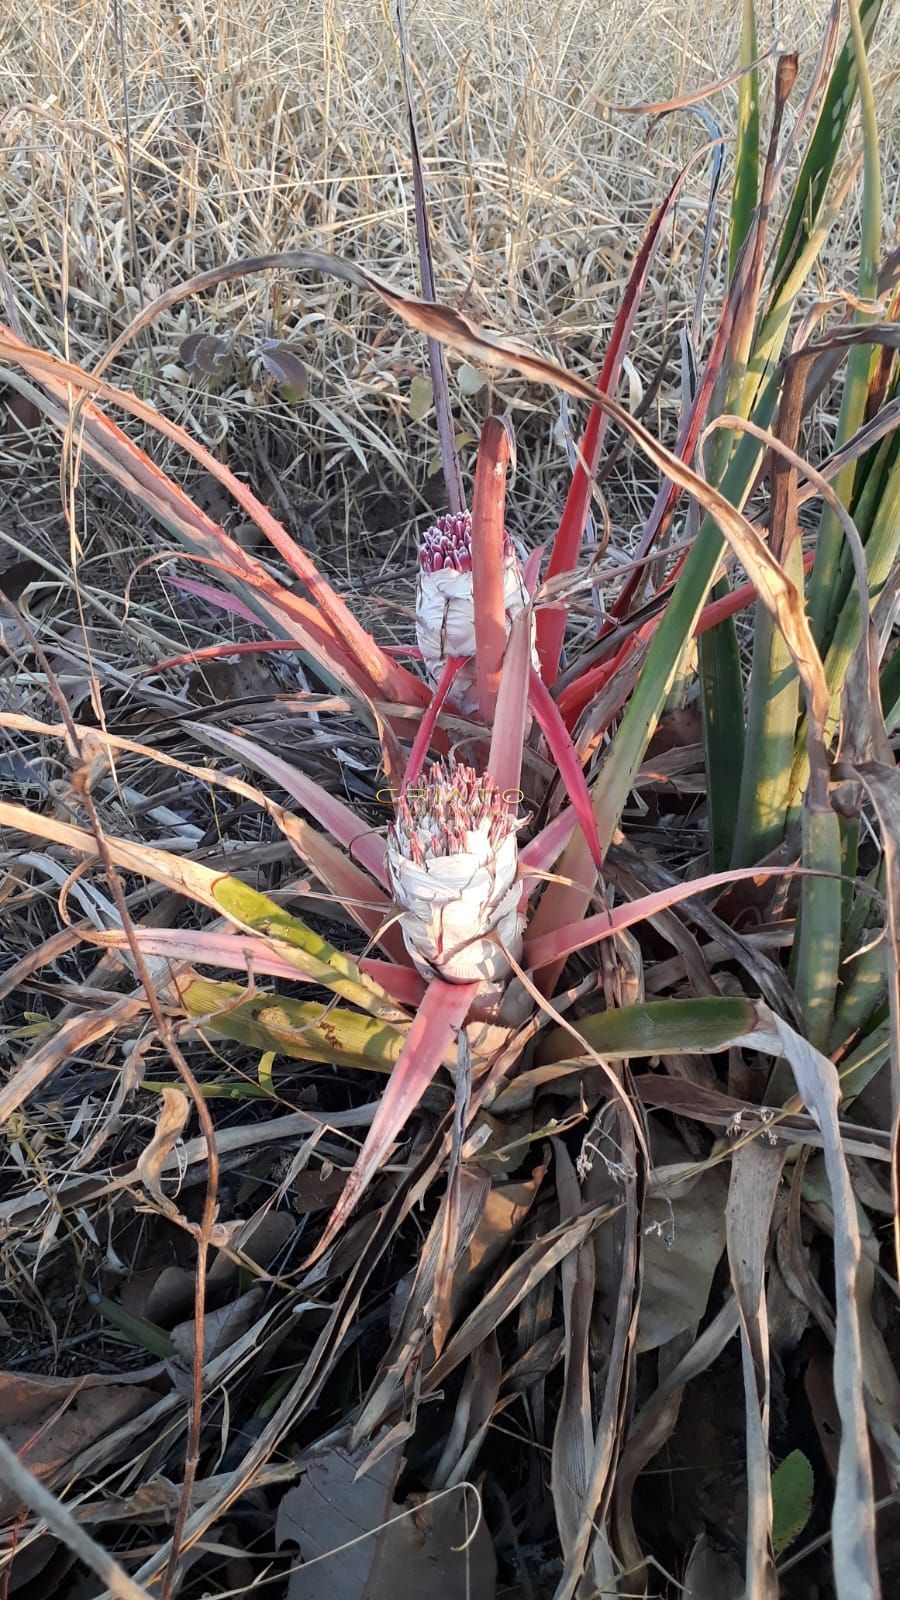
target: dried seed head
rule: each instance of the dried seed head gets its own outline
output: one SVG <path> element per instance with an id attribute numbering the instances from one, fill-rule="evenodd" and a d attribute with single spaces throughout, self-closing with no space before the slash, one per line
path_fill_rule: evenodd
<path id="1" fill-rule="evenodd" d="M 433 765 L 419 784 L 401 798 L 388 839 L 387 861 L 393 889 L 400 908 L 404 939 L 419 971 L 428 978 L 439 976 L 450 982 L 497 981 L 510 972 L 504 949 L 518 959 L 522 946 L 521 887 L 517 879 L 517 806 L 488 778 L 465 766 Z"/>

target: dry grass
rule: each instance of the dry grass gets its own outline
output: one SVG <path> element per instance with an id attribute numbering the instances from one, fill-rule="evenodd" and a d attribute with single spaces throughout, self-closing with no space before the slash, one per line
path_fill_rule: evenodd
<path id="1" fill-rule="evenodd" d="M 313 244 L 340 251 L 412 286 L 415 281 L 410 174 L 393 33 L 378 4 L 313 4 L 297 9 L 262 3 L 122 6 L 123 37 L 116 35 L 116 7 L 85 0 L 80 4 L 15 9 L 0 28 L 4 115 L 0 145 L 4 256 L 25 333 L 88 364 L 113 339 L 142 297 L 228 257 Z M 620 2 L 600 9 L 565 0 L 558 5 L 417 6 L 409 26 L 422 114 L 422 147 L 432 194 L 438 284 L 446 298 L 465 298 L 475 314 L 593 371 L 647 217 L 684 154 L 705 137 L 698 121 L 686 114 L 658 125 L 647 144 L 647 119 L 612 116 L 605 105 L 665 99 L 731 71 L 737 56 L 739 7 L 710 27 L 694 0 L 647 11 Z M 427 495 L 436 444 L 432 430 L 408 422 L 409 380 L 424 368 L 421 346 L 348 287 L 278 278 L 255 279 L 183 310 L 154 331 L 149 393 L 171 416 L 193 423 L 237 465 L 258 474 L 270 499 L 276 477 L 295 517 L 343 548 L 344 575 L 357 572 L 369 532 L 381 535 L 370 555 L 389 559 Z M 305 349 L 313 375 L 308 400 L 297 409 L 235 381 L 210 398 L 176 366 L 178 338 L 198 326 L 291 337 Z M 634 354 L 645 382 L 692 302 L 705 203 L 706 166 L 700 163 L 691 179 L 648 301 Z M 513 513 L 523 532 L 542 535 L 551 528 L 565 456 L 543 400 L 510 384 L 524 454 Z M 881 28 L 874 66 L 883 115 L 888 213 L 897 216 L 897 14 Z M 810 71 L 827 5 L 818 0 L 762 23 L 764 42 L 780 27 Z M 820 288 L 827 295 L 853 286 L 853 219 L 826 258 Z M 712 102 L 727 132 L 733 123 L 735 91 L 728 88 Z M 145 348 L 118 375 L 137 384 L 149 361 Z M 710 289 L 721 288 L 724 257 L 718 248 Z M 638 521 L 624 492 L 618 518 Z"/>
<path id="2" fill-rule="evenodd" d="M 377 5 L 226 0 L 188 4 L 49 0 L 0 19 L 0 180 L 3 315 L 29 339 L 90 367 L 145 300 L 225 258 L 313 245 L 344 253 L 412 288 L 416 280 L 410 171 L 391 18 Z M 714 22 L 696 0 L 661 7 L 511 4 L 470 7 L 428 0 L 409 19 L 440 294 L 590 375 L 595 371 L 639 240 L 675 169 L 706 135 L 687 114 L 654 126 L 608 107 L 667 99 L 731 71 L 738 53 L 739 7 Z M 410 385 L 426 368 L 421 343 L 348 285 L 269 275 L 226 287 L 164 319 L 120 359 L 112 376 L 191 429 L 268 500 L 382 638 L 410 638 L 413 528 L 440 499 L 435 429 L 410 415 Z M 337 759 L 334 734 L 271 703 L 272 687 L 297 685 L 294 662 L 156 679 L 157 699 L 139 688 L 135 669 L 182 649 L 222 640 L 229 622 L 163 588 L 153 568 L 139 572 L 127 613 L 124 594 L 142 560 L 165 547 L 158 530 L 84 464 L 70 499 L 59 496 L 57 437 L 24 406 L 6 411 L 0 390 L 0 573 L 26 558 L 44 569 L 28 603 L 75 712 L 93 689 L 124 732 L 181 755 L 163 689 L 194 712 L 233 697 L 306 772 L 352 792 L 355 759 L 364 799 L 376 748 L 349 729 Z M 14 1125 L 4 1183 L 32 1209 L 7 1213 L 11 1294 L 4 1304 L 21 1344 L 13 1368 L 116 1376 L 151 1359 L 133 1329 L 97 1319 L 95 1281 L 146 1323 L 189 1330 L 193 1243 L 137 1188 L 133 1165 L 151 1138 L 159 1097 L 132 1093 L 138 1076 L 168 1071 L 160 1046 L 122 1075 L 116 1046 L 99 1041 L 70 1057 L 34 1116 Z M 254 1217 L 289 1224 L 259 1251 L 268 1296 L 263 1351 L 239 1351 L 221 1383 L 238 1423 L 222 1463 L 208 1445 L 209 1482 L 234 1469 L 304 1361 L 320 1322 L 295 1317 L 306 1214 L 298 1164 L 251 1163 L 238 1143 L 226 1150 L 220 1218 Z M 212 867 L 221 863 L 278 893 L 297 864 L 250 807 L 218 808 L 212 792 L 136 756 L 96 790 L 104 824 L 137 839 L 152 837 Z M 693 307 L 709 170 L 700 161 L 685 188 L 630 349 L 645 385 Z M 508 377 L 498 388 L 515 421 L 520 452 L 509 522 L 531 545 L 553 534 L 568 469 L 563 434 L 548 399 Z M 180 340 L 195 329 L 291 339 L 311 371 L 307 396 L 291 405 L 250 369 L 206 385 L 179 360 Z M 85 950 L 66 954 L 12 1006 L 8 1040 L 17 1056 L 47 1011 L 114 1000 L 122 968 Z M 896 224 L 900 186 L 900 11 L 882 23 L 872 63 L 881 112 L 886 216 Z M 58 876 L 33 863 L 5 893 L 10 934 L 4 960 L 19 960 L 57 928 Z M 384 1335 L 384 1307 L 396 1288 L 392 1261 L 356 1329 L 327 1414 L 290 1434 L 285 1454 L 341 1418 L 340 1395 Z M 741 1450 L 719 1425 L 719 1395 L 710 1388 L 696 1433 L 672 1447 L 672 1473 L 696 1474 L 709 1427 L 711 1475 L 741 1500 L 728 1475 Z M 249 1579 L 230 1555 L 209 1579 L 224 1596 L 260 1582 L 273 1541 L 270 1515 L 215 1526 L 220 1547 L 253 1551 Z M 621 550 L 654 492 L 624 451 L 606 489 Z M 801 51 L 801 87 L 812 68 L 827 3 L 760 18 L 764 44 L 780 34 Z M 137 1495 L 183 1460 L 185 1408 L 173 1391 L 163 1439 L 141 1445 Z M 815 293 L 825 298 L 853 289 L 857 226 L 851 205 L 823 258 Z M 363 1136 L 358 1093 L 324 1068 L 302 1081 L 333 1125 Z M 206 1083 L 254 1086 L 255 1058 L 229 1041 L 210 1049 L 192 1040 Z M 151 453 L 242 536 L 256 537 L 166 442 L 154 436 Z M 0 781 L 54 798 L 59 745 L 29 749 L 34 768 L 0 768 Z M 263 1122 L 270 1105 L 250 1098 L 214 1102 L 219 1136 Z M 41 672 L 21 672 L 11 707 L 57 718 Z M 678 358 L 654 399 L 651 426 L 671 438 Z M 713 310 L 725 277 L 726 217 L 719 216 L 708 296 Z M 128 884 L 136 916 L 172 920 L 163 895 Z M 511 1408 L 490 1440 L 490 1471 L 503 1459 L 522 1414 Z M 498 1488 L 492 1522 L 527 1527 L 529 1488 L 510 1509 Z M 126 1550 L 131 1456 L 125 1440 L 109 1480 L 123 1496 Z M 724 1375 L 721 1406 L 742 1417 L 737 1369 Z M 488 398 L 479 390 L 462 407 L 473 441 Z M 734 127 L 735 89 L 711 101 L 727 134 Z M 78 1461 L 92 1482 L 105 1470 L 101 1442 Z M 347 1144 L 324 1140 L 314 1158 L 347 1165 Z M 278 1089 L 279 1112 L 306 1104 L 292 1079 Z M 86 619 L 91 670 L 81 667 L 73 625 Z M 524 1473 L 539 1477 L 538 1447 L 522 1433 Z M 52 1199 L 68 1181 L 87 1186 L 62 1213 Z M 549 1593 L 552 1579 L 525 1550 L 536 1576 L 531 1594 Z M 195 1220 L 198 1186 L 186 1180 L 186 1215 Z M 535 1237 L 556 1222 L 542 1197 Z M 90 910 L 86 888 L 74 886 L 74 915 Z M 284 1138 L 274 1116 L 262 1150 Z M 659 991 L 670 981 L 672 961 L 659 963 Z"/>

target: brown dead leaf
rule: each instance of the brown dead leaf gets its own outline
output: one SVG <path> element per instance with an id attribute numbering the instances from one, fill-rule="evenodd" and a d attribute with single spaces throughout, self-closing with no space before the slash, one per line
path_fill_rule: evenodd
<path id="1" fill-rule="evenodd" d="M 298 1545 L 300 1565 L 290 1575 L 287 1600 L 363 1600 L 378 1551 L 378 1532 L 394 1512 L 393 1489 L 403 1461 L 399 1448 L 392 1449 L 359 1478 L 357 1474 L 364 1461 L 363 1451 L 352 1454 L 336 1447 L 306 1457 L 301 1482 L 284 1496 L 277 1511 L 276 1542 L 280 1547 L 289 1542 Z"/>
<path id="2" fill-rule="evenodd" d="M 469 1244 L 460 1257 L 454 1277 L 453 1296 L 453 1319 L 457 1317 L 462 1307 L 481 1283 L 487 1279 L 500 1257 L 507 1248 L 530 1211 L 548 1169 L 548 1163 L 544 1160 L 525 1181 L 507 1183 L 493 1183 L 488 1194 L 480 1220 Z"/>
<path id="3" fill-rule="evenodd" d="M 486 1436 L 497 1406 L 497 1398 L 503 1373 L 500 1352 L 496 1334 L 492 1333 L 473 1354 L 460 1394 L 456 1409 L 432 1483 L 433 1490 L 455 1486 L 465 1482 Z"/>
<path id="4" fill-rule="evenodd" d="M 743 1583 L 739 1569 L 731 1556 L 717 1550 L 709 1544 L 704 1533 L 697 1539 L 685 1570 L 682 1600 L 738 1600 L 743 1592 Z"/>
<path id="5" fill-rule="evenodd" d="M 563 1554 L 567 1556 L 577 1537 L 581 1512 L 586 1497 L 594 1442 L 591 1385 L 592 1381 L 590 1339 L 595 1290 L 596 1266 L 592 1239 L 562 1261 L 560 1267 L 565 1335 L 563 1388 L 554 1432 L 551 1461 L 551 1490 Z M 584 1201 L 575 1168 L 563 1142 L 554 1138 L 555 1171 L 561 1219 L 576 1216 Z"/>
<path id="6" fill-rule="evenodd" d="M 689 1188 L 670 1197 L 662 1186 L 648 1195 L 642 1218 L 644 1277 L 638 1326 L 637 1351 L 641 1353 L 664 1346 L 676 1335 L 703 1321 L 714 1276 L 725 1247 L 725 1208 L 727 1181 L 720 1165 L 701 1172 Z M 653 1153 L 656 1166 L 688 1160 L 688 1153 L 679 1140 L 656 1127 L 653 1134 Z M 609 1273 L 609 1236 L 603 1231 L 595 1239 L 598 1253 Z"/>
<path id="7" fill-rule="evenodd" d="M 430 1500 L 422 1498 L 410 1502 L 411 1514 L 393 1522 L 386 1530 L 366 1600 L 476 1600 L 492 1600 L 496 1592 L 496 1559 L 490 1534 L 476 1507 L 475 1497 L 467 1484 L 458 1490 Z M 352 1600 L 345 1593 L 340 1600 Z"/>
<path id="8" fill-rule="evenodd" d="M 204 1364 L 227 1349 L 247 1331 L 257 1312 L 264 1297 L 264 1288 L 259 1285 L 230 1304 L 206 1314 L 203 1320 L 203 1358 Z M 196 1333 L 196 1321 L 191 1319 L 177 1325 L 171 1332 L 171 1343 L 177 1355 L 187 1364 L 192 1363 Z"/>
<path id="9" fill-rule="evenodd" d="M 86 1376 L 74 1380 L 38 1377 L 24 1373 L 0 1372 L 0 1431 L 25 1466 L 49 1488 L 58 1482 L 67 1464 L 84 1449 L 148 1407 L 155 1398 L 145 1386 L 127 1379 L 114 1382 L 103 1376 Z M 0 1486 L 0 1519 L 14 1517 L 20 1506 L 13 1492 Z"/>

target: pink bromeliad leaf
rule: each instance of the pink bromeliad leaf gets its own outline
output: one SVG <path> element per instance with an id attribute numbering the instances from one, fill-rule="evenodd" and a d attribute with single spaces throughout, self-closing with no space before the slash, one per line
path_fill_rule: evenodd
<path id="1" fill-rule="evenodd" d="M 403 780 L 403 790 L 416 782 L 420 775 L 430 747 L 439 714 L 466 657 L 448 657 L 430 703 L 423 715 L 410 754 Z"/>
<path id="2" fill-rule="evenodd" d="M 172 530 L 195 553 L 237 574 L 258 603 L 272 615 L 273 602 L 293 618 L 297 639 L 327 667 L 330 651 L 324 650 L 287 593 L 252 554 L 246 551 L 99 408 L 99 399 L 116 405 L 174 443 L 202 465 L 237 501 L 305 586 L 321 623 L 354 664 L 356 676 L 369 696 L 402 704 L 426 704 L 427 692 L 419 679 L 385 655 L 299 544 L 244 482 L 206 447 L 139 397 L 27 343 L 4 324 L 0 324 L 0 339 L 7 354 L 41 384 L 41 405 L 57 426 L 69 426 L 72 392 L 79 396 L 79 437 L 84 452 Z"/>
<path id="3" fill-rule="evenodd" d="M 660 913 L 681 902 L 740 881 L 772 876 L 796 874 L 804 869 L 781 866 L 768 868 L 755 866 L 750 868 L 732 869 L 670 886 L 613 909 L 564 926 L 526 942 L 525 955 L 528 966 L 538 970 L 564 959 L 575 952 Z"/>
<path id="4" fill-rule="evenodd" d="M 505 548 L 507 541 L 504 524 L 507 472 L 510 458 L 509 435 L 500 418 L 488 417 L 482 429 L 477 460 L 472 512 L 472 562 L 474 605 L 475 659 L 479 706 L 482 720 L 489 725 L 494 713 L 507 639 L 507 624 L 504 585 Z"/>
<path id="5" fill-rule="evenodd" d="M 591 487 L 607 425 L 606 414 L 595 406 L 590 413 L 580 448 L 580 458 L 574 473 L 546 573 L 548 579 L 573 569 L 576 564 L 590 505 Z M 632 270 L 597 381 L 598 392 L 614 396 L 620 378 L 626 347 L 664 224 L 684 179 L 683 171 L 678 174 L 649 229 Z M 543 681 L 550 687 L 556 682 L 566 625 L 566 614 L 562 608 L 544 610 L 538 617 L 537 640 Z"/>
<path id="6" fill-rule="evenodd" d="M 366 1189 L 386 1159 L 393 1143 L 414 1111 L 448 1053 L 456 1030 L 462 1025 L 479 988 L 479 984 L 449 984 L 436 980 L 429 984 L 407 1035 L 403 1049 L 394 1067 L 362 1150 L 338 1200 L 327 1227 L 310 1261 L 317 1259 L 328 1248 L 355 1208 Z"/>
<path id="7" fill-rule="evenodd" d="M 546 546 L 542 544 L 533 549 L 527 557 L 523 570 L 523 579 L 528 596 L 533 599 L 539 581 L 541 565 Z"/>
<path id="8" fill-rule="evenodd" d="M 385 839 L 377 830 L 364 825 L 352 809 L 286 761 L 241 735 L 203 723 L 184 722 L 184 726 L 206 744 L 234 755 L 255 770 L 262 772 L 280 786 L 326 829 L 337 842 L 344 846 L 352 860 L 358 863 L 385 891 L 390 889 L 385 862 Z"/>
<path id="9" fill-rule="evenodd" d="M 318 979 L 305 980 L 296 960 L 290 964 L 274 950 L 263 936 L 228 930 L 153 929 L 135 926 L 130 935 L 121 929 L 106 931 L 102 936 L 103 948 L 129 949 L 129 937 L 134 938 L 145 955 L 162 957 L 178 964 L 206 965 L 256 976 L 268 976 L 284 979 L 295 985 L 308 981 L 317 983 Z M 424 980 L 410 967 L 399 967 L 391 962 L 363 956 L 359 962 L 360 969 L 375 981 L 399 1004 L 412 1009 L 421 1002 L 426 986 Z M 92 942 L 89 929 L 85 935 L 87 942 Z"/>
<path id="10" fill-rule="evenodd" d="M 602 850 L 588 787 L 573 743 L 556 704 L 537 671 L 532 668 L 530 676 L 530 703 L 545 739 L 556 762 L 573 808 L 581 825 L 595 865 L 599 871 L 602 864 Z"/>
<path id="11" fill-rule="evenodd" d="M 533 614 L 530 606 L 519 613 L 513 622 L 506 648 L 493 718 L 488 770 L 500 790 L 516 790 L 520 783 L 525 740 L 529 724 L 528 692 L 531 661 Z"/>

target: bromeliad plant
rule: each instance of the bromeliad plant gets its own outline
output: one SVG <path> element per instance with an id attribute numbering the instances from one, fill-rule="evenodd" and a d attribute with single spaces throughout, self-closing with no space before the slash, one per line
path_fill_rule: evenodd
<path id="1" fill-rule="evenodd" d="M 235 879 L 141 843 L 106 837 L 114 867 L 146 876 L 214 913 L 202 929 L 121 928 L 83 936 L 173 962 L 163 992 L 200 1030 L 300 1058 L 390 1074 L 360 1155 L 314 1251 L 329 1252 L 442 1068 L 455 1075 L 456 1115 L 440 1124 L 437 1160 L 450 1156 L 451 1187 L 478 1118 L 528 1104 L 542 1086 L 593 1065 L 622 1110 L 623 1170 L 646 1176 L 648 1137 L 627 1059 L 747 1047 L 777 1058 L 766 1096 L 772 1116 L 796 1114 L 795 1089 L 821 1131 L 835 1211 L 837 1399 L 843 1424 L 833 1539 L 841 1596 L 875 1594 L 870 1468 L 854 1285 L 860 1250 L 837 1117 L 837 1063 L 853 1063 L 855 1092 L 889 1058 L 900 1071 L 900 999 L 895 972 L 876 936 L 881 896 L 897 936 L 897 787 L 889 741 L 900 699 L 896 656 L 881 665 L 895 610 L 900 507 L 897 256 L 882 261 L 876 127 L 866 52 L 882 3 L 850 0 L 851 34 L 837 51 L 830 33 L 805 104 L 786 137 L 782 125 L 797 68 L 790 55 L 777 60 L 771 134 L 761 155 L 755 19 L 747 0 L 729 253 L 731 279 L 704 361 L 696 329 L 686 339 L 681 421 L 675 448 L 664 447 L 615 397 L 631 331 L 684 174 L 670 188 L 639 252 L 595 388 L 521 345 L 493 336 L 435 300 L 421 172 L 413 140 L 424 299 L 415 298 L 347 261 L 309 250 L 231 264 L 170 291 L 138 316 L 98 371 L 86 373 L 1 330 L 0 355 L 45 411 L 224 583 L 179 579 L 183 587 L 271 634 L 246 649 L 294 649 L 377 734 L 395 808 L 387 828 L 375 828 L 302 772 L 238 730 L 185 721 L 188 735 L 285 792 L 303 817 L 221 768 L 180 762 L 112 734 L 90 736 L 112 759 L 139 752 L 260 807 L 369 942 L 363 956 L 349 955 L 278 903 Z M 145 402 L 103 381 L 102 370 L 140 330 L 181 299 L 248 273 L 271 269 L 327 271 L 371 293 L 428 339 L 449 507 L 421 541 L 416 616 L 422 673 L 405 668 L 375 640 L 275 518 L 228 468 Z M 470 513 L 453 449 L 444 346 L 585 403 L 589 414 L 541 585 L 539 551 L 521 563 L 504 525 L 509 432 L 495 416 L 482 429 Z M 698 642 L 710 872 L 681 882 L 622 847 L 623 815 L 654 733 L 696 638 Z M 765 1000 L 718 995 L 617 1006 L 616 974 L 564 985 L 566 960 L 652 918 L 664 933 L 679 902 L 746 970 Z M 563 661 L 569 606 L 605 574 L 580 562 L 595 474 L 610 423 L 661 473 L 656 503 L 593 639 L 577 658 Z M 831 198 L 831 177 L 857 95 L 865 128 L 859 289 L 836 328 L 813 337 L 828 307 L 793 317 L 852 179 Z M 113 404 L 183 447 L 235 497 L 306 591 L 298 596 L 226 534 L 105 415 Z M 800 887 L 791 971 L 749 951 L 710 907 L 710 895 L 743 878 L 762 886 L 798 868 Z M 623 1559 L 636 1557 L 627 1503 L 612 1506 L 612 1446 L 581 1469 L 581 1521 L 566 1535 L 560 1597 L 576 1594 L 602 1523 Z M 759 1451 L 768 1415 L 753 1327 L 760 1310 L 746 1281 L 737 1283 L 756 1472 L 748 1552 L 748 1593 L 769 1593 L 768 1457 Z M 815 469 L 797 451 L 805 421 L 846 362 L 837 439 Z M 636 1205 L 628 1225 L 633 1267 L 613 1364 L 624 1408 L 633 1367 L 640 1255 Z M 3 823 L 89 857 L 97 848 L 91 830 L 5 805 Z M 434 1289 L 431 1388 L 440 1383 L 448 1301 Z M 329 991 L 328 1004 L 260 992 L 265 975 Z M 630 896 L 613 909 L 603 901 L 597 874 L 612 849 L 612 877 Z M 746 680 L 734 617 L 752 606 L 750 677 Z M 816 497 L 825 508 L 808 551 L 799 511 Z M 252 975 L 250 989 L 199 977 L 203 965 Z M 879 849 L 860 850 L 866 805 L 882 831 Z M 778 191 L 812 127 L 786 207 Z M 23 715 L 3 715 L 4 727 L 60 734 Z M 535 1062 L 532 1043 L 549 1019 L 557 1023 Z M 890 1137 L 896 1174 L 897 1089 Z M 590 1014 L 566 1019 L 580 995 Z"/>

